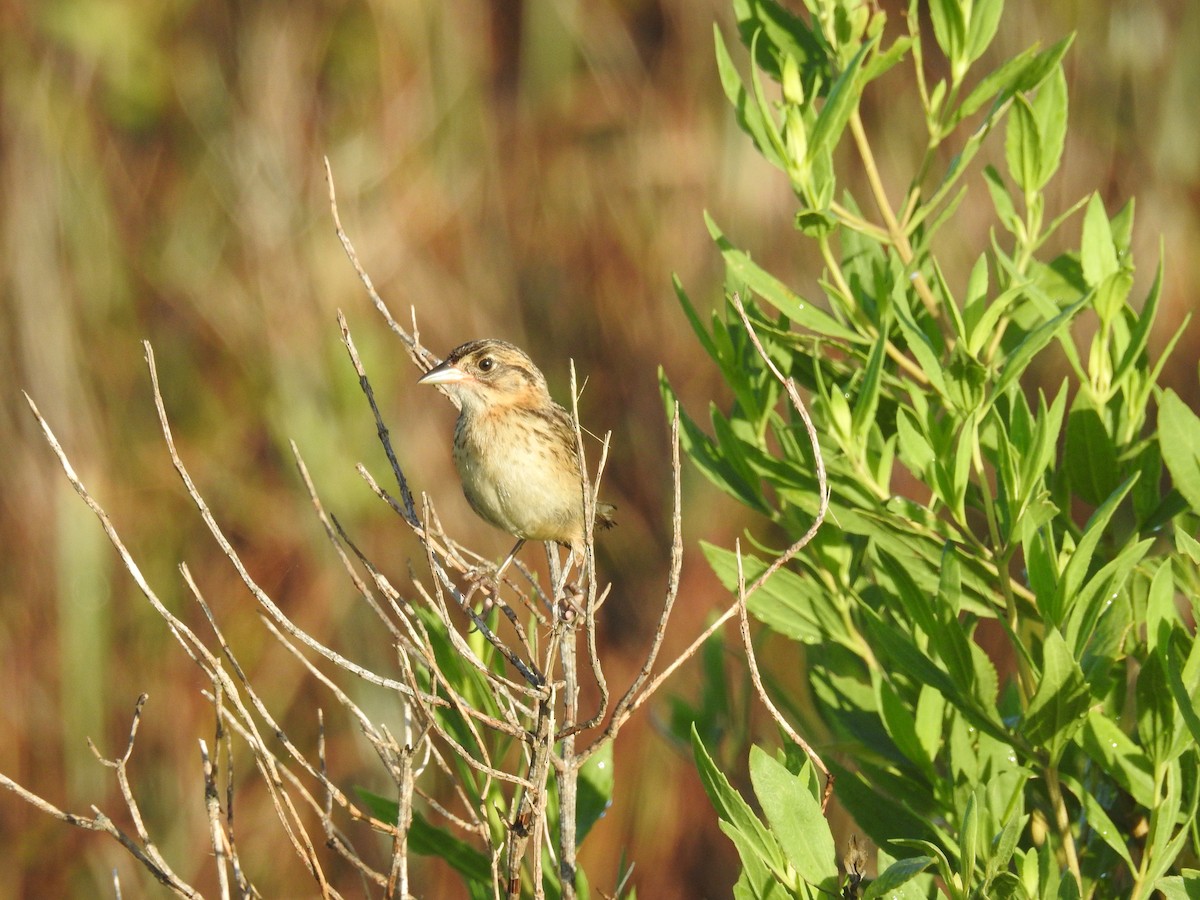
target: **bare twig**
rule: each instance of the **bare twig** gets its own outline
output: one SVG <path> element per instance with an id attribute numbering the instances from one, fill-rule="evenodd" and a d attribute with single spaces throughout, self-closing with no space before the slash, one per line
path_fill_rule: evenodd
<path id="1" fill-rule="evenodd" d="M 783 385 L 794 407 L 799 413 L 807 431 L 814 454 L 819 494 L 819 507 L 813 523 L 801 538 L 785 555 L 789 560 L 812 539 L 823 522 L 828 507 L 829 491 L 823 459 L 814 425 L 793 381 L 783 376 L 764 348 L 745 310 L 739 295 L 734 293 L 732 301 L 756 350 L 777 380 Z M 739 541 L 736 545 L 738 580 L 737 605 L 741 635 L 753 684 L 759 697 L 775 721 L 789 738 L 799 745 L 826 779 L 821 805 L 823 811 L 827 808 L 833 789 L 834 777 L 816 752 L 787 721 L 770 698 L 762 682 L 750 634 L 747 609 L 747 590 Z M 779 557 L 754 584 L 759 586 L 785 562 L 784 557 Z"/>
<path id="2" fill-rule="evenodd" d="M 198 898 L 199 893 L 175 874 L 145 833 L 140 814 L 128 780 L 127 765 L 131 756 L 143 706 L 148 696 L 142 693 L 136 704 L 125 753 L 116 760 L 103 759 L 89 740 L 89 745 L 101 763 L 115 771 L 118 777 L 122 796 L 134 820 L 138 836 L 136 840 L 117 827 L 108 816 L 93 806 L 93 816 L 89 818 L 62 811 L 45 799 L 23 787 L 0 773 L 0 785 L 15 793 L 26 802 L 45 813 L 75 827 L 107 833 L 119 842 L 155 879 L 181 897 Z"/>
<path id="3" fill-rule="evenodd" d="M 343 229 L 337 204 L 335 187 L 329 160 L 325 157 L 324 162 L 329 194 L 330 208 L 337 235 L 352 265 L 365 288 L 372 303 L 385 320 L 391 330 L 399 336 L 414 364 L 423 372 L 427 371 L 437 363 L 437 357 L 424 348 L 419 342 L 414 311 L 412 333 L 407 331 L 397 323 L 386 304 L 375 290 L 372 280 L 360 262 L 352 243 Z"/>

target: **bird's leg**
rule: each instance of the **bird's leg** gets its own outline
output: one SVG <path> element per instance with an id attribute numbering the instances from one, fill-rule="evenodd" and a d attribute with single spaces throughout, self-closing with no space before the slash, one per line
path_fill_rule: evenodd
<path id="1" fill-rule="evenodd" d="M 492 576 L 493 583 L 492 588 L 493 593 L 491 598 L 485 597 L 484 604 L 486 609 L 494 602 L 503 609 L 510 620 L 514 619 L 515 615 L 501 599 L 500 594 L 503 573 L 523 546 L 526 539 L 519 539 L 504 561 Z M 479 569 L 473 569 L 467 576 L 473 583 L 466 597 L 466 602 L 470 602 L 471 597 L 479 586 L 479 580 L 488 573 Z"/>
<path id="2" fill-rule="evenodd" d="M 577 595 L 577 588 L 568 582 L 575 559 L 575 549 L 568 546 L 568 555 L 559 568 L 559 557 L 557 547 L 551 544 L 547 544 L 547 552 L 550 563 L 550 573 L 553 590 L 551 596 L 557 605 L 555 614 L 555 618 L 569 618 L 578 609 L 572 598 Z"/>

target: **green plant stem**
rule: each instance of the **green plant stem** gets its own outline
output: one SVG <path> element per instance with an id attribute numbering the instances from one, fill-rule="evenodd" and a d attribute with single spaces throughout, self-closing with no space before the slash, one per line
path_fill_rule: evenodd
<path id="1" fill-rule="evenodd" d="M 990 483 L 977 445 L 973 461 L 992 545 L 989 551 L 996 563 L 998 583 L 1004 600 L 1006 617 L 1012 635 L 1017 635 L 1021 620 L 1018 612 L 1009 570 L 1012 548 L 1006 545 L 1001 537 Z M 1030 687 L 1036 680 L 1024 652 L 1015 647 L 1017 664 L 1017 685 L 1023 711 L 1027 707 L 1031 696 Z"/>
<path id="2" fill-rule="evenodd" d="M 822 236 L 818 241 L 823 260 L 836 288 L 846 300 L 848 305 L 853 306 L 854 296 L 837 260 L 826 236 Z M 885 347 L 886 354 L 891 359 L 921 385 L 927 386 L 929 382 L 928 377 L 920 367 L 901 352 L 891 341 L 887 340 Z M 860 325 L 870 337 L 877 338 L 880 334 L 873 324 L 868 322 L 861 322 Z"/>
<path id="3" fill-rule="evenodd" d="M 1055 826 L 1066 860 L 1067 866 L 1082 891 L 1083 881 L 1069 816 L 1065 803 L 1056 767 L 1048 764 L 1044 774 L 1054 814 Z"/>
<path id="4" fill-rule="evenodd" d="M 887 197 L 877 165 L 863 126 L 860 113 L 857 107 L 850 116 L 849 123 L 875 202 L 884 220 L 889 237 L 889 243 L 896 248 L 906 268 L 912 268 L 915 276 L 913 283 L 919 297 L 929 313 L 937 322 L 945 324 L 940 307 L 922 273 L 915 266 L 915 255 L 906 232 L 901 228 Z M 952 340 L 948 338 L 947 351 L 953 348 Z"/>
<path id="5" fill-rule="evenodd" d="M 869 221 L 833 200 L 829 205 L 829 209 L 838 219 L 840 224 L 866 236 L 879 243 L 888 243 L 890 239 L 889 233 L 883 228 Z"/>

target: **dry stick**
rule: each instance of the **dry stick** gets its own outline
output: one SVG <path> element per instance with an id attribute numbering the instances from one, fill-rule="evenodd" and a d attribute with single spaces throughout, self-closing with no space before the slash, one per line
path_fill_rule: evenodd
<path id="1" fill-rule="evenodd" d="M 267 747 L 230 681 L 225 695 L 233 697 L 242 721 L 228 713 L 210 697 L 221 721 L 226 722 L 248 743 L 254 753 L 256 764 L 263 777 L 279 818 L 297 852 L 311 869 L 315 854 L 302 822 L 283 783 L 286 778 L 313 809 L 321 813 L 329 845 L 359 868 L 365 875 L 371 872 L 333 831 L 330 819 L 294 775 L 278 761 Z M 212 626 L 219 645 L 234 669 L 253 705 L 292 757 L 324 786 L 331 802 L 334 797 L 352 819 L 366 822 L 375 830 L 389 832 L 392 827 L 362 813 L 329 780 L 325 768 L 315 769 L 290 741 L 280 727 L 275 723 L 261 700 L 254 691 L 216 623 L 211 611 L 184 564 L 181 568 L 185 580 Z M 235 855 L 235 869 L 243 895 L 253 892 L 241 872 Z M 304 840 L 305 848 L 301 845 L 292 828 L 291 821 L 296 823 Z M 383 876 L 374 875 L 379 884 L 384 884 Z M 232 816 L 232 784 L 229 811 Z M 227 750 L 227 757 L 232 758 L 231 745 Z M 221 670 L 222 677 L 228 681 L 228 676 Z M 232 827 L 228 831 L 232 842 Z"/>
<path id="2" fill-rule="evenodd" d="M 409 898 L 408 845 L 408 835 L 412 820 L 412 803 L 415 781 L 412 763 L 412 746 L 404 746 L 400 752 L 400 763 L 398 776 L 400 800 L 398 805 L 397 832 L 393 845 L 393 862 L 385 896 L 390 899 L 397 896 L 402 900 Z"/>
<path id="3" fill-rule="evenodd" d="M 220 896 L 226 900 L 230 897 L 228 871 L 227 847 L 224 830 L 221 824 L 219 792 L 217 787 L 215 766 L 210 758 L 206 742 L 202 738 L 199 742 L 203 770 L 205 790 L 205 804 L 218 878 Z"/>
<path id="4" fill-rule="evenodd" d="M 152 347 L 147 340 L 143 344 L 151 378 L 154 399 L 160 425 L 172 463 L 184 483 L 185 488 L 213 537 L 255 599 L 287 633 L 338 666 L 370 683 L 402 693 L 410 692 L 408 686 L 376 674 L 358 665 L 319 642 L 294 624 L 255 581 L 226 537 L 205 501 L 196 488 L 177 451 L 160 389 Z"/>
<path id="5" fill-rule="evenodd" d="M 482 618 L 465 599 L 457 586 L 441 566 L 437 564 L 431 547 L 427 547 L 427 558 L 435 578 L 435 588 L 440 596 L 443 588 L 448 592 L 462 612 L 468 616 L 479 633 L 525 678 L 529 685 L 526 691 L 534 692 L 546 683 L 545 670 L 539 671 L 536 665 L 524 661 L 496 635 Z M 520 689 L 520 686 L 498 676 L 485 666 L 465 644 L 447 619 L 447 632 L 463 654 L 475 664 L 492 682 L 501 682 L 513 689 Z"/>
<path id="6" fill-rule="evenodd" d="M 375 417 L 378 438 L 383 446 L 398 483 L 404 503 L 405 519 L 414 530 L 418 530 L 420 526 L 411 489 L 395 455 L 390 439 L 390 434 L 377 405 L 372 387 L 368 379 L 353 341 L 344 315 L 339 308 L 337 318 L 343 341 L 359 379 L 360 388 L 366 397 Z"/>
<path id="7" fill-rule="evenodd" d="M 42 431 L 47 442 L 58 459 L 70 483 L 96 517 L 139 589 L 167 624 L 169 629 L 188 655 L 197 663 L 211 680 L 219 677 L 221 673 L 220 665 L 195 634 L 163 605 L 147 581 L 126 547 L 105 511 L 90 494 L 74 470 L 61 445 L 31 398 L 25 393 L 25 398 Z M 111 826 L 106 817 L 98 813 L 95 820 L 87 820 L 59 811 L 43 801 L 34 805 L 64 820 L 82 827 L 106 831 L 115 837 L 165 885 L 162 870 L 120 832 Z M 26 796 L 26 791 L 0 775 L 6 785 Z M 204 655 L 208 665 L 201 662 L 199 656 Z"/>
<path id="8" fill-rule="evenodd" d="M 681 488 L 681 469 L 679 439 L 679 415 L 678 404 L 674 406 L 671 431 L 673 499 L 671 560 L 664 602 L 651 647 L 641 668 L 616 705 L 609 723 L 584 754 L 586 759 L 608 741 L 614 739 L 618 731 L 638 707 L 656 691 L 659 685 L 706 640 L 712 629 L 680 656 L 662 673 L 646 685 L 665 636 L 668 622 L 678 595 L 683 557 Z"/>
<path id="9" fill-rule="evenodd" d="M 584 628 L 590 665 L 600 694 L 596 712 L 586 722 L 568 721 L 558 737 L 564 739 L 599 724 L 607 712 L 610 695 L 608 685 L 601 666 L 596 641 L 597 630 L 596 612 L 612 585 L 607 586 L 603 595 L 597 595 L 594 536 L 594 523 L 600 480 L 607 458 L 610 442 L 611 432 L 607 433 L 604 439 L 594 488 L 588 484 L 586 460 L 578 411 L 578 396 L 575 369 L 573 359 L 570 366 L 570 380 L 572 403 L 572 421 L 575 433 L 577 462 L 581 476 L 581 490 L 584 507 L 585 534 L 584 553 L 581 568 L 587 587 Z"/>
<path id="10" fill-rule="evenodd" d="M 221 682 L 226 685 L 226 696 L 232 697 L 249 730 L 253 732 L 254 739 L 249 742 L 254 754 L 256 764 L 266 784 L 278 817 L 296 852 L 321 887 L 323 897 L 335 894 L 327 883 L 312 841 L 279 774 L 283 768 L 279 761 L 267 747 L 247 709 L 237 694 L 235 685 L 223 668 L 217 666 L 216 671 L 221 677 L 220 684 L 214 678 L 214 689 L 218 689 Z M 225 658 L 229 661 L 247 696 L 261 717 L 273 728 L 273 732 L 298 762 L 312 772 L 312 767 L 286 737 L 281 728 L 274 723 L 265 705 L 257 695 L 220 629 L 211 610 L 193 579 L 187 564 L 180 564 L 180 570 L 186 584 L 207 618 Z M 224 709 L 214 696 L 208 694 L 218 716 L 223 715 Z"/>
<path id="11" fill-rule="evenodd" d="M 578 411 L 579 391 L 577 387 L 575 366 L 572 359 L 570 366 L 572 414 L 585 524 L 583 557 L 580 561 L 580 571 L 586 586 L 584 633 L 591 670 L 600 694 L 596 711 L 588 721 L 579 722 L 579 686 L 577 656 L 577 623 L 564 621 L 557 625 L 565 630 L 562 652 L 564 712 L 563 727 L 557 737 L 560 749 L 553 761 L 559 778 L 558 843 L 558 867 L 562 896 L 568 900 L 576 897 L 578 777 L 579 768 L 586 757 L 576 751 L 576 734 L 601 722 L 607 712 L 610 693 L 600 662 L 596 640 L 597 627 L 596 612 L 609 590 L 598 596 L 594 544 L 595 517 L 600 483 L 610 447 L 611 431 L 605 435 L 594 485 L 589 483 L 587 463 Z M 561 579 L 556 578 L 552 567 L 552 584 L 565 583 L 566 572 Z M 557 561 L 557 552 L 547 546 L 552 561 Z M 548 841 L 552 851 L 554 842 Z"/>
<path id="12" fill-rule="evenodd" d="M 421 345 L 414 320 L 413 330 L 411 334 L 398 325 L 384 302 L 375 289 L 372 281 L 359 260 L 352 244 L 342 226 L 338 209 L 333 177 L 329 160 L 325 156 L 324 161 L 329 192 L 330 208 L 337 235 L 349 259 L 365 288 L 372 303 L 383 317 L 393 332 L 400 337 L 412 361 L 422 372 L 426 372 L 438 362 L 437 357 Z"/>
<path id="13" fill-rule="evenodd" d="M 391 634 L 395 642 L 402 643 L 404 638 L 392 618 L 385 613 L 373 594 L 359 576 L 342 546 L 339 536 L 344 534 L 340 526 L 335 524 L 327 513 L 319 496 L 309 472 L 296 443 L 293 439 L 289 443 L 297 469 L 308 493 L 312 505 L 329 541 L 356 590 Z M 403 619 L 403 614 L 393 601 L 392 612 L 397 619 Z"/>
<path id="14" fill-rule="evenodd" d="M 282 780 L 286 780 L 312 810 L 319 816 L 324 816 L 324 808 L 305 787 L 297 775 L 281 765 L 278 770 Z M 363 822 L 377 832 L 390 836 L 394 830 L 394 826 L 365 814 L 352 805 L 346 806 L 344 795 L 339 802 L 353 821 Z M 255 736 L 235 717 L 226 712 L 222 714 L 231 731 L 253 746 Z M 325 775 L 319 775 L 317 779 L 327 790 L 337 795 L 337 789 Z M 375 872 L 372 877 L 381 887 L 387 879 Z M 212 699 L 208 692 L 202 692 L 206 699 Z M 257 896 L 257 892 L 252 890 L 248 893 Z M 319 756 L 319 765 L 324 762 Z M 319 742 L 319 754 L 322 749 Z M 335 834 L 330 840 L 336 840 Z M 340 849 L 333 844 L 334 849 Z"/>
<path id="15" fill-rule="evenodd" d="M 180 896 L 198 899 L 201 895 L 182 881 L 171 871 L 162 869 L 135 841 L 122 831 L 103 813 L 93 806 L 93 817 L 87 818 L 61 810 L 0 772 L 0 787 L 7 788 L 31 806 L 67 824 L 84 829 L 107 833 L 119 842 L 154 878 Z"/>
<path id="16" fill-rule="evenodd" d="M 539 828 L 539 796 L 544 794 L 551 752 L 554 715 L 555 691 L 552 685 L 547 688 L 539 709 L 536 731 L 530 736 L 533 751 L 529 768 L 530 776 L 518 800 L 513 818 L 508 827 L 507 868 L 507 895 L 510 900 L 519 900 L 521 893 L 521 867 L 530 834 Z M 534 852 L 532 886 L 536 894 L 541 891 L 541 879 L 537 877 L 541 852 Z"/>
<path id="17" fill-rule="evenodd" d="M 809 543 L 824 519 L 828 506 L 829 493 L 824 464 L 814 426 L 793 381 L 783 375 L 764 352 L 738 295 L 734 294 L 732 301 L 758 351 L 775 377 L 784 387 L 793 406 L 801 416 L 813 447 L 819 493 L 819 505 L 816 518 L 806 533 L 772 562 L 745 590 L 745 598 L 752 596 L 771 577 Z M 737 614 L 743 601 L 739 598 L 725 610 L 694 639 L 692 643 L 659 673 L 645 685 L 641 693 L 635 696 L 629 691 L 614 713 L 612 719 L 597 743 L 614 735 L 626 719 L 649 700 L 669 677 L 693 656 L 707 640 Z M 678 573 L 673 571 L 673 576 L 677 583 Z M 827 783 L 826 796 L 831 788 Z"/>
<path id="18" fill-rule="evenodd" d="M 816 752 L 787 721 L 771 700 L 762 682 L 749 630 L 746 587 L 739 540 L 735 543 L 738 573 L 738 587 L 737 604 L 741 636 L 746 653 L 752 681 L 760 698 L 772 717 L 789 738 L 801 747 L 826 778 L 821 807 L 825 811 L 832 794 L 834 777 Z M 828 506 L 829 492 L 823 460 L 815 428 L 792 380 L 784 377 L 766 352 L 752 325 L 739 296 L 736 292 L 732 301 L 756 350 L 777 380 L 784 386 L 793 405 L 801 416 L 813 448 L 820 500 L 818 511 L 813 523 L 797 545 L 789 553 L 793 555 L 809 542 L 822 524 Z"/>
<path id="19" fill-rule="evenodd" d="M 563 900 L 572 900 L 575 896 L 577 783 L 579 760 L 575 750 L 580 687 L 577 668 L 577 647 L 575 622 L 561 616 L 555 630 L 561 629 L 563 636 L 561 643 L 561 668 L 563 676 L 562 696 L 564 705 L 563 720 L 564 729 L 559 741 L 558 759 L 553 761 L 559 776 L 559 806 L 558 813 L 559 835 L 559 874 Z M 557 551 L 548 544 L 547 551 L 557 556 Z M 588 624 L 594 627 L 594 620 Z"/>
<path id="20" fill-rule="evenodd" d="M 235 782 L 233 760 L 233 743 L 230 731 L 225 728 L 224 717 L 221 713 L 223 706 L 217 706 L 215 710 L 216 751 L 219 755 L 222 743 L 224 745 L 226 765 L 226 803 L 225 812 L 226 816 L 225 831 L 229 844 L 230 858 L 238 891 L 240 897 L 247 897 L 257 893 L 253 888 L 242 868 L 234 831 L 234 808 Z"/>
<path id="21" fill-rule="evenodd" d="M 148 698 L 148 694 L 143 693 L 139 697 L 135 707 L 125 752 L 121 757 L 111 760 L 104 758 L 89 737 L 88 746 L 101 764 L 115 771 L 122 796 L 133 821 L 135 830 L 147 857 L 154 862 L 155 869 L 170 877 L 180 885 L 184 884 L 173 872 L 151 839 L 146 828 L 128 776 L 128 763 L 131 758 L 143 708 Z M 99 817 L 100 811 L 93 805 L 93 810 Z"/>

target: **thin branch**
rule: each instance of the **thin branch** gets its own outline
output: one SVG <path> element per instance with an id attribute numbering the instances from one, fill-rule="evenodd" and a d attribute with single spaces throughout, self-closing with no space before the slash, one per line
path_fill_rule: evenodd
<path id="1" fill-rule="evenodd" d="M 324 157 L 324 162 L 331 213 L 337 235 L 349 259 L 365 289 L 372 303 L 383 317 L 391 330 L 399 336 L 414 364 L 423 372 L 427 371 L 438 362 L 437 357 L 422 346 L 418 338 L 414 311 L 412 333 L 408 332 L 397 323 L 387 306 L 375 289 L 371 279 L 360 262 L 352 243 L 342 227 L 337 202 L 334 181 L 328 157 Z"/>

